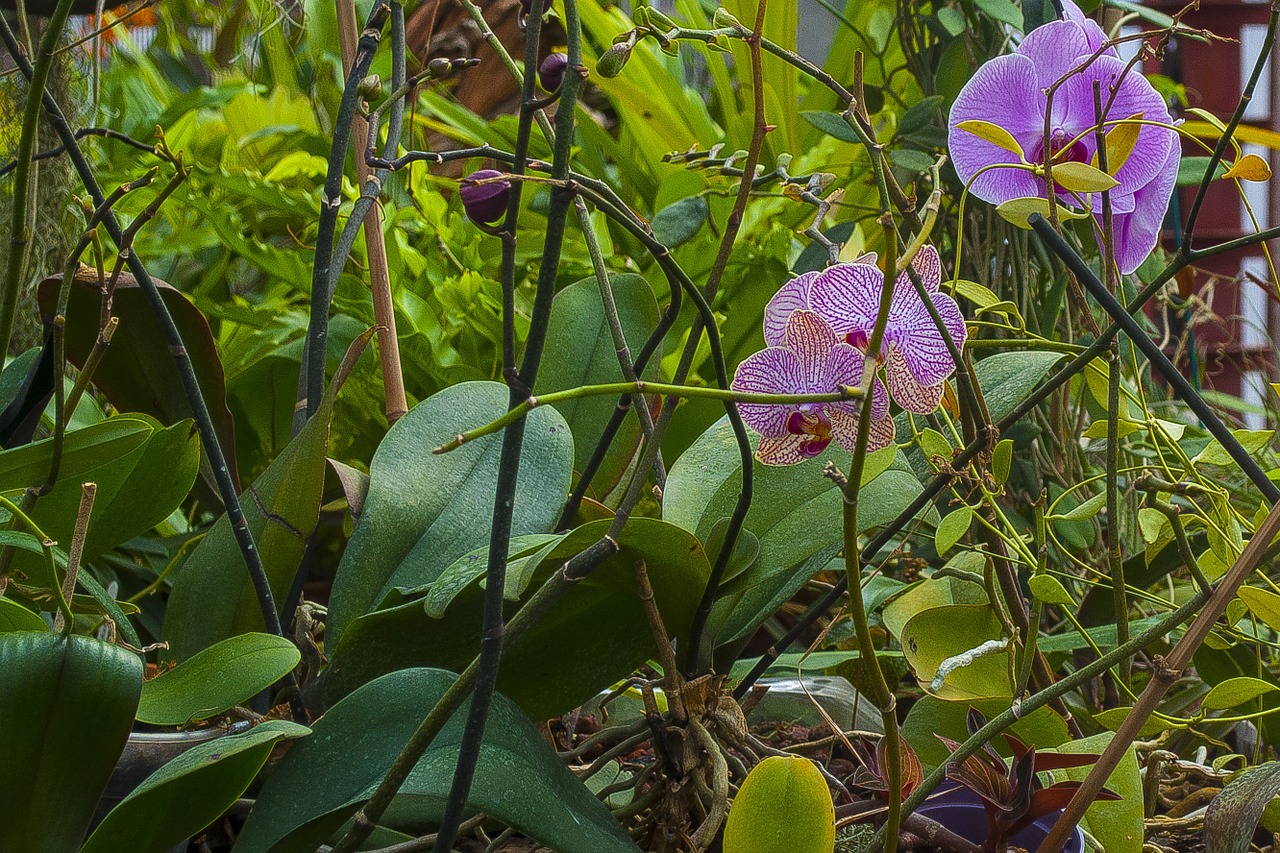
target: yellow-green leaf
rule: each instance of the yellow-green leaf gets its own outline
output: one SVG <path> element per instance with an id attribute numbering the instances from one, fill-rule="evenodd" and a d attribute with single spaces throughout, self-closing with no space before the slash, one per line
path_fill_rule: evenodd
<path id="1" fill-rule="evenodd" d="M 1272 171 L 1268 163 L 1261 157 L 1255 154 L 1247 154 L 1238 159 L 1227 171 L 1223 177 L 1255 182 L 1264 182 L 1272 178 Z"/>
<path id="2" fill-rule="evenodd" d="M 1238 595 L 1258 618 L 1274 630 L 1280 630 L 1280 596 L 1270 591 L 1248 586 L 1240 587 Z"/>
<path id="3" fill-rule="evenodd" d="M 1107 158 L 1107 173 L 1114 175 L 1121 169 L 1131 154 L 1136 144 L 1142 125 L 1138 123 L 1143 117 L 1143 113 L 1138 113 L 1131 116 L 1108 132 L 1105 137 L 1105 147 Z M 1096 167 L 1100 166 L 1096 151 L 1090 163 Z"/>
<path id="4" fill-rule="evenodd" d="M 992 123 L 976 119 L 960 122 L 957 127 L 997 146 L 1017 155 L 1021 161 L 1026 159 L 1021 147 L 1014 137 L 1005 129 Z"/>
<path id="5" fill-rule="evenodd" d="M 1046 199 L 1038 197 L 1024 197 L 1009 200 L 998 205 L 996 209 L 999 214 L 1008 221 L 1018 227 L 1030 230 L 1029 219 L 1031 215 L 1038 214 L 1048 219 L 1049 211 L 1049 205 Z M 1057 208 L 1058 216 L 1062 219 L 1078 219 L 1088 217 L 1087 213 L 1074 211 L 1060 204 Z M 1055 169 L 1055 179 L 1059 170 Z"/>
<path id="6" fill-rule="evenodd" d="M 786 850 L 792 853 L 831 853 L 835 845 L 835 814 L 830 792 L 821 773 L 810 760 L 796 756 L 770 756 L 756 766 L 747 776 L 734 800 L 724 829 L 723 846 L 724 853 L 771 853 L 778 850 Z"/>
<path id="7" fill-rule="evenodd" d="M 1007 480 L 1010 474 L 1013 446 L 1012 440 L 1004 439 L 999 441 L 993 451 L 991 468 L 994 479 L 998 485 L 1003 485 Z"/>
<path id="8" fill-rule="evenodd" d="M 935 546 L 939 556 L 945 555 L 965 534 L 971 525 L 974 511 L 968 506 L 961 506 L 942 519 L 937 528 L 935 535 Z"/>
<path id="9" fill-rule="evenodd" d="M 1102 711 L 1094 715 L 1094 721 L 1112 731 L 1117 731 L 1133 710 L 1132 706 L 1123 706 Z M 1138 733 L 1139 738 L 1150 738 L 1174 727 L 1170 724 L 1158 718 L 1151 716 L 1143 723 Z"/>
<path id="10" fill-rule="evenodd" d="M 1099 192 L 1111 189 L 1119 184 L 1118 180 L 1111 175 L 1089 164 L 1078 162 L 1066 162 L 1053 166 L 1052 173 L 1054 182 L 1071 192 L 1088 193 Z"/>
<path id="11" fill-rule="evenodd" d="M 1073 598 L 1063 585 L 1056 577 L 1046 574 L 1039 574 L 1029 578 L 1028 585 L 1034 597 L 1044 603 L 1065 606 L 1074 606 L 1075 602 Z"/>
<path id="12" fill-rule="evenodd" d="M 1203 710 L 1223 710 L 1236 707 L 1270 692 L 1280 690 L 1277 686 L 1256 678 L 1246 677 L 1237 677 L 1227 679 L 1214 686 L 1200 703 Z"/>

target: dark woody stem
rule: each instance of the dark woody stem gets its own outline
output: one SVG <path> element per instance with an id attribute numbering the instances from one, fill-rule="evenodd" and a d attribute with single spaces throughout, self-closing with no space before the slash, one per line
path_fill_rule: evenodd
<path id="1" fill-rule="evenodd" d="M 359 101 L 359 85 L 367 75 L 381 37 L 381 31 L 390 13 L 390 6 L 384 2 L 376 2 L 360 37 L 354 61 L 346 79 L 336 119 L 325 184 L 322 191 L 314 258 L 309 323 L 299 383 L 298 405 L 295 412 L 293 433 L 297 433 L 317 409 L 323 397 L 331 294 L 330 282 L 337 219 L 342 200 L 342 181 L 347 151 Z"/>

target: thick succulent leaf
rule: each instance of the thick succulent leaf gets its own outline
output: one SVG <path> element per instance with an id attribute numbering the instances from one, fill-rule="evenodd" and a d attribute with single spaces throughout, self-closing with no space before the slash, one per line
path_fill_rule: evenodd
<path id="1" fill-rule="evenodd" d="M 155 771 L 108 813 L 81 849 L 79 853 L 114 853 L 125 850 L 135 853 L 162 853 L 207 827 L 221 815 L 246 791 L 268 759 L 274 746 L 283 739 L 301 737 L 310 733 L 306 727 L 285 720 L 269 720 L 243 734 L 227 736 L 193 746 Z"/>
<path id="2" fill-rule="evenodd" d="M 451 672 L 417 668 L 386 674 L 351 693 L 315 723 L 311 736 L 296 743 L 270 776 L 236 844 L 236 853 L 314 851 L 370 796 L 422 718 L 456 678 Z M 512 702 L 499 693 L 494 698 L 469 802 L 470 806 L 520 831 L 560 853 L 637 853 L 638 849 L 603 804 L 575 777 L 548 746 L 532 723 Z M 416 766 L 399 793 L 418 815 L 438 810 L 450 787 L 468 707 L 468 702 L 455 713 Z"/>
<path id="3" fill-rule="evenodd" d="M 0 797 L 5 813 L 0 823 L 0 850 L 27 853 L 64 853 L 78 849 L 98 801 L 128 737 L 142 686 L 143 666 L 139 656 L 90 637 L 57 635 L 51 632 L 16 632 L 0 634 L 0 728 L 4 741 L 4 770 L 0 774 Z"/>
<path id="4" fill-rule="evenodd" d="M 262 633 L 249 633 L 228 638 L 205 649 L 144 683 L 136 719 L 153 725 L 178 726 L 213 717 L 249 699 L 278 681 L 291 671 L 301 658 L 298 649 L 289 639 Z"/>
<path id="5" fill-rule="evenodd" d="M 458 434 L 493 421 L 507 411 L 507 387 L 494 382 L 466 382 L 446 388 L 414 407 L 387 432 L 371 462 L 369 487 L 361 517 L 336 573 L 326 630 L 329 643 L 335 646 L 352 621 L 376 609 L 395 588 L 414 588 L 433 582 L 456 560 L 489 541 L 502 436 L 496 433 L 467 443 L 446 454 L 432 454 L 431 450 L 455 438 Z M 563 418 L 551 407 L 541 407 L 529 413 L 513 508 L 512 535 L 550 533 L 569 485 L 573 461 L 573 439 Z"/>

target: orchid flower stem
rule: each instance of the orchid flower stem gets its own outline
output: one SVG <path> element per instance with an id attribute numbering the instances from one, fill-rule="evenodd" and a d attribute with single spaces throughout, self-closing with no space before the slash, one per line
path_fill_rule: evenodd
<path id="1" fill-rule="evenodd" d="M 742 403 L 793 405 L 807 403 L 846 401 L 863 397 L 862 389 L 849 386 L 840 386 L 838 391 L 813 394 L 776 394 L 736 391 L 710 387 L 684 386 L 638 380 L 586 386 L 529 397 L 500 418 L 485 425 L 458 435 L 455 439 L 434 449 L 433 453 L 446 453 L 478 438 L 497 432 L 525 415 L 534 408 L 593 396 L 623 394 L 631 395 L 658 394 L 679 398 L 700 398 Z"/>
<path id="2" fill-rule="evenodd" d="M 871 689 L 871 698 L 881 715 L 886 749 L 886 779 L 888 803 L 884 828 L 884 853 L 895 853 L 900 823 L 902 794 L 901 738 L 899 734 L 895 699 L 881 669 L 861 592 L 862 553 L 860 549 L 858 516 L 860 484 L 865 466 L 874 402 L 875 363 L 874 354 L 880 352 L 897 279 L 897 256 L 896 233 L 892 215 L 886 211 L 880 218 L 885 240 L 885 267 L 876 321 L 869 339 L 862 386 L 864 395 L 847 485 L 843 490 L 843 537 L 846 585 L 849 591 L 849 607 L 855 630 L 864 676 Z"/>
<path id="3" fill-rule="evenodd" d="M 171 352 L 201 439 L 201 447 L 207 457 L 235 539 L 246 565 L 267 631 L 278 636 L 284 636 L 263 562 L 244 514 L 219 438 L 182 337 L 156 285 L 136 252 L 129 251 L 126 261 L 136 279 L 152 313 L 163 331 L 165 342 Z M 101 207 L 106 199 L 65 117 L 56 101 L 46 89 L 42 96 L 47 117 L 64 146 L 81 181 L 96 206 Z M 4 17 L 0 15 L 0 35 L 21 73 L 30 80 L 34 73 Z M 117 246 L 127 246 L 124 232 L 109 208 L 102 223 Z M 285 680 L 286 686 L 297 686 L 291 673 Z M 299 704 L 294 711 L 302 711 Z"/>
<path id="4" fill-rule="evenodd" d="M 298 401 L 293 427 L 295 436 L 319 407 L 324 391 L 331 290 L 330 286 L 336 225 L 342 201 L 342 182 L 346 157 L 360 98 L 358 90 L 368 72 L 390 11 L 389 3 L 377 0 L 368 16 L 350 69 L 347 74 L 335 122 L 325 182 L 321 196 L 312 275 L 309 323 L 303 357 L 303 367 L 299 378 Z"/>
<path id="5" fill-rule="evenodd" d="M 42 103 L 42 94 L 53 64 L 53 54 L 64 29 L 72 4 L 71 0 L 58 0 L 44 32 L 34 66 L 30 73 L 17 149 L 16 163 L 11 189 L 12 209 L 4 277 L 0 282 L 0 362 L 7 353 L 14 323 L 30 238 L 30 225 L 27 220 L 29 209 L 28 198 L 32 177 L 32 165 Z M 16 55 L 16 44 L 9 50 Z"/>

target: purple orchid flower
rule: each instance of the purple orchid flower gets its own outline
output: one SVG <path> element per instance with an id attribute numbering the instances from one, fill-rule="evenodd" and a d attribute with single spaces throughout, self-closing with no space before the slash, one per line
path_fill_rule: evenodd
<path id="1" fill-rule="evenodd" d="M 731 388 L 736 391 L 763 393 L 822 393 L 860 384 L 864 368 L 864 354 L 843 341 L 815 311 L 801 309 L 790 312 L 780 336 L 769 347 L 746 358 L 738 366 Z M 767 465 L 792 465 L 818 455 L 834 440 L 847 450 L 854 451 L 862 400 L 851 400 L 835 402 L 796 404 L 738 404 L 743 421 L 762 436 L 755 456 Z M 868 446 L 872 450 L 885 446 L 893 440 L 893 423 L 887 416 L 888 406 L 883 385 L 876 379 L 873 390 L 872 425 Z"/>
<path id="2" fill-rule="evenodd" d="M 877 361 L 884 365 L 889 395 L 905 410 L 925 415 L 938 409 L 945 387 L 945 381 L 956 368 L 950 350 L 906 271 L 897 280 Z M 818 313 L 837 335 L 865 354 L 879 311 L 884 274 L 874 263 L 875 255 L 864 255 L 852 263 L 837 264 L 823 271 L 803 274 L 785 284 L 765 308 L 764 337 L 771 346 L 779 341 L 788 315 L 797 310 L 810 309 Z M 912 265 L 957 349 L 963 346 L 967 332 L 960 309 L 952 297 L 939 291 L 942 275 L 941 261 L 936 249 L 928 244 L 917 253 Z"/>
<path id="3" fill-rule="evenodd" d="M 949 149 L 956 170 L 973 194 L 995 205 L 1022 197 L 1047 197 L 1043 179 L 1024 169 L 998 167 L 1023 163 L 1019 154 L 960 127 L 962 123 L 975 120 L 997 125 L 1014 137 L 1029 164 L 1076 162 L 1092 164 L 1096 154 L 1094 85 L 1098 83 L 1106 122 L 1122 122 L 1130 117 L 1171 126 L 1174 122 L 1163 99 L 1141 73 L 1127 69 L 1097 24 L 1085 18 L 1069 0 L 1063 0 L 1065 19 L 1043 25 L 1027 35 L 1012 54 L 994 58 L 979 68 L 958 95 L 950 114 Z M 1180 148 L 1176 130 L 1144 123 L 1123 162 L 1107 164 L 1118 184 L 1110 190 L 1115 236 L 1116 261 L 1122 273 L 1129 274 L 1143 262 L 1156 245 L 1172 191 Z M 1055 91 L 1051 105 L 1049 151 L 1045 151 L 1045 118 L 1050 106 L 1045 90 L 1065 76 L 1066 80 Z M 1059 187 L 1058 198 L 1066 205 L 1079 207 L 1079 200 Z M 1087 201 L 1101 223 L 1100 196 Z M 1115 133 L 1121 125 L 1111 124 L 1106 133 Z"/>

